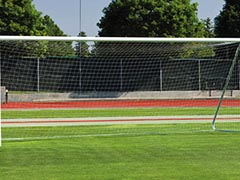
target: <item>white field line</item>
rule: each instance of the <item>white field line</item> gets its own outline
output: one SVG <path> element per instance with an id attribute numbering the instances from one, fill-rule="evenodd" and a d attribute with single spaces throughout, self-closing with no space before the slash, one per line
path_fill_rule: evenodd
<path id="1" fill-rule="evenodd" d="M 124 117 L 105 117 L 83 118 L 45 118 L 23 119 L 2 119 L 2 128 L 7 127 L 22 127 L 43 126 L 64 126 L 95 125 L 102 125 L 125 124 L 162 124 L 185 123 L 204 123 L 208 122 L 209 123 L 212 121 L 213 117 L 208 115 L 206 116 L 158 116 Z M 234 115 L 222 115 L 217 117 L 217 122 L 240 122 L 240 116 Z"/>
<path id="2" fill-rule="evenodd" d="M 212 123 L 212 116 L 162 116 L 158 117 L 154 116 L 148 116 L 146 117 L 111 117 L 79 118 L 46 118 L 24 119 L 2 119 L 2 127 L 22 127 L 45 126 L 67 126 L 98 125 L 104 125 L 127 124 L 164 124 L 187 123 Z M 75 138 L 90 137 L 95 137 L 128 136 L 143 135 L 162 134 L 166 133 L 150 132 L 137 133 L 123 132 L 125 133 L 118 132 L 120 133 L 98 134 L 99 133 L 93 134 L 67 135 L 49 136 L 30 137 L 10 138 L 2 138 L 2 141 L 25 141 L 38 140 L 61 139 Z M 232 115 L 222 115 L 218 117 L 217 122 L 240 122 L 240 116 Z M 209 130 L 196 130 L 196 132 L 208 132 L 212 131 L 209 127 Z"/>
<path id="3" fill-rule="evenodd" d="M 35 137 L 31 137 L 13 138 L 3 138 L 2 141 L 26 141 L 39 140 L 43 140 L 60 139 L 79 138 L 90 137 L 105 137 L 122 136 L 135 136 L 152 135 L 157 135 L 166 134 L 166 132 L 151 132 L 135 133 L 131 133 L 126 132 L 122 133 L 118 133 L 100 134 L 87 134 L 75 135 L 57 136 L 47 136 Z M 212 130 L 197 130 L 193 132 L 212 132 Z M 177 132 L 178 134 L 185 133 L 187 132 L 182 131 L 184 132 Z"/>

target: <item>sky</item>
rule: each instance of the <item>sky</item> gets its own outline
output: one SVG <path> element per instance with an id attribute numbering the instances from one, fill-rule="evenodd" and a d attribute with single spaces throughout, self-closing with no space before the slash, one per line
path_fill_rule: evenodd
<path id="1" fill-rule="evenodd" d="M 98 29 L 97 24 L 103 15 L 102 11 L 104 7 L 107 7 L 112 0 L 33 0 L 33 3 L 38 11 L 40 11 L 45 15 L 49 15 L 60 28 L 63 32 L 69 36 L 77 36 L 80 30 L 86 32 L 87 36 L 93 36 L 93 37 L 98 35 L 99 27 Z M 205 19 L 209 17 L 213 20 L 219 13 L 221 11 L 224 4 L 224 0 L 192 0 L 192 2 L 196 2 L 199 4 L 198 9 L 198 15 L 199 19 Z M 81 18 L 79 17 L 81 13 Z"/>

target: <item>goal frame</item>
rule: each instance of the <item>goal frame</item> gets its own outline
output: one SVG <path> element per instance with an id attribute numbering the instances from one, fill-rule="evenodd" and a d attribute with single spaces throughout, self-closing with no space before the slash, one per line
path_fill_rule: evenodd
<path id="1" fill-rule="evenodd" d="M 240 52 L 240 38 L 177 38 L 155 37 L 74 37 L 54 36 L 0 36 L 0 41 L 80 41 L 85 42 L 89 41 L 102 42 L 177 42 L 197 42 L 202 43 L 206 42 L 211 43 L 209 42 L 228 43 L 239 43 L 239 45 L 234 58 L 227 78 L 224 87 L 222 94 L 219 100 L 219 103 L 212 122 L 212 128 L 213 130 L 217 130 L 215 126 L 215 124 L 216 118 L 224 96 L 225 90 L 226 90 L 234 67 L 238 59 Z M 0 120 L 0 147 L 1 145 L 2 136 L 1 131 L 1 118 Z"/>
<path id="2" fill-rule="evenodd" d="M 215 123 L 217 118 L 218 113 L 220 109 L 222 102 L 224 98 L 224 96 L 230 81 L 234 68 L 237 63 L 240 52 L 240 42 L 237 48 L 233 59 L 232 62 L 230 69 L 225 82 L 222 92 L 221 96 L 218 103 L 217 108 L 214 115 L 212 122 L 212 129 L 215 131 L 219 131 L 216 127 Z M 231 131 L 231 132 L 234 130 L 219 130 L 222 131 Z M 237 130 L 237 132 L 240 132 L 240 130 Z"/>
<path id="3" fill-rule="evenodd" d="M 79 37 L 67 36 L 69 37 L 61 36 L 0 36 L 0 41 L 5 40 L 11 41 L 15 40 L 30 41 L 41 41 L 39 40 L 45 41 L 43 40 L 50 41 L 84 41 L 113 42 L 240 42 L 240 38 L 175 38 L 155 37 Z"/>

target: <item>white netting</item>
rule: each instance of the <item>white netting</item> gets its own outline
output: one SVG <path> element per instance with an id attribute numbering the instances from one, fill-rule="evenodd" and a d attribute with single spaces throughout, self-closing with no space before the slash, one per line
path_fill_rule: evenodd
<path id="1" fill-rule="evenodd" d="M 183 40 L 175 42 L 171 39 L 160 40 L 156 39 L 144 39 L 123 41 L 119 40 L 108 41 L 104 38 L 74 39 L 61 38 L 60 40 L 49 41 L 45 39 L 41 40 L 28 40 L 24 39 L 18 40 L 0 40 L 1 76 L 1 85 L 9 90 L 8 104 L 3 105 L 3 113 L 9 113 L 6 108 L 33 108 L 37 109 L 50 108 L 63 108 L 65 111 L 62 116 L 51 115 L 51 113 L 61 114 L 62 109 L 50 113 L 31 115 L 17 115 L 10 118 L 6 115 L 3 125 L 9 131 L 13 131 L 12 126 L 19 127 L 25 123 L 17 123 L 18 119 L 22 118 L 33 121 L 40 118 L 48 118 L 43 126 L 54 125 L 82 125 L 76 121 L 84 122 L 80 118 L 94 118 L 86 121 L 88 126 L 91 120 L 95 120 L 96 124 L 107 123 L 112 124 L 125 122 L 134 124 L 137 122 L 147 124 L 178 122 L 184 123 L 176 127 L 172 127 L 166 131 L 198 130 L 202 129 L 207 130 L 212 127 L 207 123 L 211 121 L 219 98 L 223 89 L 239 43 L 236 39 L 225 42 L 221 40 L 207 39 Z M 221 123 L 221 130 L 231 124 L 230 129 L 239 129 L 239 114 L 236 110 L 239 96 L 239 56 L 238 56 L 224 97 L 233 100 L 224 102 L 228 106 L 234 106 L 235 112 L 224 112 L 219 119 L 223 121 L 232 123 Z M 162 129 L 155 125 L 140 132 L 158 132 Z M 113 110 L 108 114 L 94 113 L 95 108 L 104 110 L 108 109 Z M 65 110 L 70 108 L 75 110 L 89 108 L 89 116 L 85 110 L 74 113 Z M 185 124 L 200 122 L 199 118 L 207 126 L 190 126 Z M 66 135 L 79 135 L 79 131 L 66 129 Z M 209 106 L 210 112 L 201 114 L 199 108 Z M 58 134 L 50 133 L 51 130 L 46 130 L 43 136 L 50 137 Z M 167 108 L 179 112 L 165 113 L 159 113 Z M 121 126 L 116 132 L 126 133 Z M 29 137 L 25 134 L 25 126 L 20 136 Z M 191 109 L 181 114 L 183 107 Z M 6 138 L 18 138 L 14 135 L 6 135 Z M 127 133 L 134 132 L 134 128 L 127 129 Z M 83 100 L 87 105 L 75 103 Z M 64 119 L 64 123 L 60 122 L 56 118 Z M 36 122 L 26 124 L 37 126 Z M 163 105 L 159 102 L 168 99 Z M 127 120 L 131 117 L 135 117 L 133 121 Z M 70 103 L 64 107 L 61 103 Z M 40 136 L 33 133 L 29 136 Z M 64 118 L 74 118 L 69 121 Z M 53 120 L 55 123 L 46 123 Z M 156 108 L 150 112 L 151 107 Z M 123 113 L 129 110 L 129 114 Z M 6 123 L 11 121 L 16 123 Z M 112 122 L 108 120 L 109 116 Z M 103 131 L 99 130 L 98 134 Z M 122 112 L 118 108 L 122 108 Z"/>

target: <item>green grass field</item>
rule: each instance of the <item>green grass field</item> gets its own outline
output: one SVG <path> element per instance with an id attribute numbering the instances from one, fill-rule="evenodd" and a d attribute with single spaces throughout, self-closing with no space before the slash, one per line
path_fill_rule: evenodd
<path id="1" fill-rule="evenodd" d="M 196 115 L 214 115 L 216 108 L 214 107 L 203 107 L 199 108 L 132 108 L 125 109 L 127 108 L 120 109 L 122 108 L 110 109 L 65 109 L 55 110 L 51 109 L 45 110 L 47 109 L 37 110 L 6 110 L 1 112 L 2 118 L 5 119 L 32 118 L 69 118 L 73 118 L 78 117 L 76 118 L 87 117 L 114 117 L 119 116 L 117 117 L 125 116 L 123 117 L 132 116 L 173 116 Z M 240 107 L 223 107 L 219 112 L 220 115 L 240 115 Z"/>
<path id="2" fill-rule="evenodd" d="M 22 179 L 24 180 L 31 179 L 60 179 L 73 180 L 77 179 L 86 180 L 160 180 L 238 180 L 240 176 L 240 157 L 239 155 L 240 143 L 239 133 L 213 132 L 209 123 L 178 124 L 173 123 L 169 124 L 134 124 L 87 126 L 37 127 L 26 127 L 2 128 L 2 137 L 6 139 L 14 137 L 22 137 L 26 140 L 18 140 L 4 141 L 0 150 L 0 180 Z M 5 119 L 46 117 L 49 118 L 69 117 L 129 116 L 136 114 L 137 109 L 127 109 L 89 110 L 42 110 L 18 111 L 12 110 L 2 111 L 2 118 Z M 215 108 L 146 108 L 138 112 L 140 116 L 162 115 L 167 116 L 180 115 L 208 115 L 214 113 Z M 239 115 L 239 108 L 222 108 L 220 113 L 230 115 Z M 44 139 L 46 133 L 54 138 Z M 39 137 L 39 139 L 35 138 L 31 139 L 31 137 Z M 178 133 L 182 129 L 186 130 Z M 207 131 L 197 131 L 203 129 Z"/>
<path id="3" fill-rule="evenodd" d="M 133 179 L 142 180 L 148 179 L 155 180 L 163 179 L 166 180 L 193 180 L 218 180 L 222 179 L 233 180 L 238 180 L 240 176 L 240 159 L 239 152 L 240 146 L 238 133 L 224 133 L 204 132 L 206 133 L 153 135 L 119 136 L 93 137 L 87 137 L 67 139 L 61 139 L 34 141 L 12 142 L 6 142 L 0 149 L 0 180 L 19 179 L 64 179 L 103 180 Z"/>

